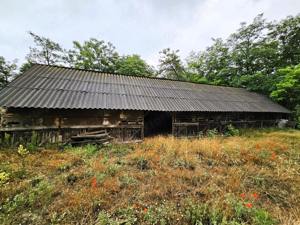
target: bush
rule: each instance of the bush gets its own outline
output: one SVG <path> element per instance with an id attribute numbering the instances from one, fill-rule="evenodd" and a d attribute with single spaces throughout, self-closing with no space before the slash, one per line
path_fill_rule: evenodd
<path id="1" fill-rule="evenodd" d="M 87 144 L 89 145 L 84 146 L 84 149 L 87 156 L 92 156 L 100 151 L 97 150 L 99 150 L 97 146 L 95 145 Z"/>
<path id="2" fill-rule="evenodd" d="M 30 143 L 26 145 L 27 148 L 30 152 L 35 151 L 37 150 L 38 144 L 38 137 L 37 132 L 33 131 L 31 137 Z"/>
<path id="3" fill-rule="evenodd" d="M 216 128 L 212 129 L 208 129 L 206 133 L 207 136 L 212 138 L 216 136 L 217 136 L 218 132 Z"/>
<path id="4" fill-rule="evenodd" d="M 42 180 L 34 186 L 35 187 L 30 186 L 14 196 L 15 197 L 9 198 L 3 202 L 0 208 L 0 224 L 23 224 L 23 219 L 19 215 L 26 212 L 37 209 L 42 210 L 46 210 L 48 206 L 52 200 L 52 196 L 53 186 L 46 181 Z"/>
<path id="5" fill-rule="evenodd" d="M 190 225 L 191 224 L 199 225 L 222 224 L 227 224 L 224 222 L 227 222 L 222 213 L 217 210 L 214 209 L 206 204 L 198 205 L 200 204 L 195 204 L 191 202 L 189 202 L 186 211 L 186 218 Z"/>
<path id="6" fill-rule="evenodd" d="M 141 170 L 146 170 L 150 168 L 148 160 L 143 157 L 139 157 L 141 158 L 137 158 L 136 161 L 137 168 Z"/>
<path id="7" fill-rule="evenodd" d="M 136 224 L 137 220 L 137 218 L 132 208 L 128 208 L 124 209 L 118 209 L 114 216 L 104 211 L 101 211 L 98 215 L 96 225 L 121 225 L 119 224 L 126 225 L 132 225 Z"/>
<path id="8" fill-rule="evenodd" d="M 116 175 L 119 170 L 121 166 L 116 164 L 111 164 L 106 168 L 105 173 L 106 174 L 113 177 L 114 176 Z"/>
<path id="9" fill-rule="evenodd" d="M 184 169 L 194 170 L 196 166 L 195 163 L 190 160 L 177 158 L 177 160 L 176 158 L 172 164 L 174 166 L 172 167 Z"/>
<path id="10" fill-rule="evenodd" d="M 122 157 L 126 155 L 132 151 L 133 150 L 132 146 L 131 146 L 124 144 L 110 144 L 106 146 L 101 150 L 106 154 L 110 154 L 109 153 L 113 155 L 118 157 Z"/>
<path id="11" fill-rule="evenodd" d="M 239 130 L 235 128 L 232 124 L 229 124 L 227 127 L 225 134 L 227 136 L 238 136 L 240 132 L 239 131 Z"/>
<path id="12" fill-rule="evenodd" d="M 144 216 L 144 221 L 145 219 L 146 224 L 159 224 L 163 225 L 172 224 L 172 223 L 175 219 L 176 211 L 175 207 L 173 205 L 165 204 L 161 204 L 163 205 L 155 206 L 151 206 L 147 209 L 148 208 L 144 208 L 144 212 L 146 212 Z"/>
<path id="13" fill-rule="evenodd" d="M 2 185 L 8 182 L 10 178 L 10 177 L 9 173 L 4 172 L 0 172 L 0 185 Z"/>
<path id="14" fill-rule="evenodd" d="M 5 132 L 4 137 L 3 143 L 4 147 L 11 147 L 12 145 L 12 139 L 10 134 L 6 133 Z"/>

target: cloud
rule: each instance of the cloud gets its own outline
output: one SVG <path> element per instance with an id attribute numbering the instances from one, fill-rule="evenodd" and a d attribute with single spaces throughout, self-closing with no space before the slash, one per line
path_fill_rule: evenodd
<path id="1" fill-rule="evenodd" d="M 18 57 L 22 62 L 25 56 L 32 41 L 26 32 L 30 30 L 60 43 L 66 48 L 71 48 L 73 40 L 83 41 L 93 37 L 112 42 L 121 54 L 129 54 L 136 53 L 140 55 L 150 63 L 156 65 L 159 51 L 164 48 L 169 47 L 179 49 L 182 57 L 186 57 L 191 50 L 202 50 L 211 43 L 211 37 L 221 37 L 226 38 L 230 33 L 234 32 L 242 21 L 250 22 L 258 13 L 264 12 L 266 17 L 271 20 L 284 18 L 288 15 L 294 15 L 298 13 L 300 8 L 300 0 L 288 0 L 284 1 L 276 0 L 187 0 L 125 0 L 54 0 L 50 1 L 34 0 L 21 1 L 13 0 L 1 0 L 0 17 L 0 54 L 10 60 Z"/>

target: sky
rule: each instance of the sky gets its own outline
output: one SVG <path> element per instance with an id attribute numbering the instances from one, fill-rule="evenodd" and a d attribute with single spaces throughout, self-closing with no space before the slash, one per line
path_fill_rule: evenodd
<path id="1" fill-rule="evenodd" d="M 60 44 L 65 48 L 71 48 L 73 39 L 82 42 L 92 37 L 102 40 L 109 41 L 115 46 L 120 54 L 138 54 L 153 66 L 158 64 L 159 51 L 167 47 L 180 50 L 180 55 L 183 59 L 187 57 L 191 51 L 198 51 L 203 50 L 212 43 L 211 38 L 225 38 L 236 30 L 241 22 L 251 22 L 256 15 L 263 13 L 268 20 L 280 20 L 289 15 L 295 15 L 300 12 L 300 0 L 25 0 L 0 0 L 0 55 L 11 61 L 18 58 L 18 64 L 22 63 L 29 50 L 29 46 L 33 46 L 33 41 L 29 35 L 28 31 L 47 37 Z"/>

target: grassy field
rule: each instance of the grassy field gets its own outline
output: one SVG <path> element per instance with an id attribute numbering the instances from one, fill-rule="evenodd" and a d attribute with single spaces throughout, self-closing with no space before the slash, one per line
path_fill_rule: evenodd
<path id="1" fill-rule="evenodd" d="M 0 224 L 200 224 L 229 224 L 233 225 L 244 224 L 269 225 L 276 224 L 300 224 L 300 131 L 290 130 L 262 130 L 260 131 L 245 131 L 240 136 L 230 137 L 213 137 L 189 140 L 158 136 L 137 144 L 120 145 L 114 144 L 99 149 L 93 146 L 87 146 L 83 148 L 67 148 L 62 151 L 49 148 L 36 150 L 22 156 L 14 149 L 0 150 Z"/>

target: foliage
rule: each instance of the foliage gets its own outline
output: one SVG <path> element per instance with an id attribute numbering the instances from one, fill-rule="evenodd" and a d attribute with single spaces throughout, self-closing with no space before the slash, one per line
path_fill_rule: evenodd
<path id="1" fill-rule="evenodd" d="M 104 211 L 102 211 L 98 214 L 97 223 L 95 224 L 100 225 L 122 225 L 120 224 L 127 225 L 132 225 L 136 224 L 137 220 L 137 218 L 134 213 L 134 210 L 131 208 L 128 208 L 124 209 L 120 209 L 117 211 L 115 216 L 113 216 L 108 213 Z"/>
<path id="2" fill-rule="evenodd" d="M 212 128 L 214 129 L 208 129 L 206 132 L 206 134 L 207 136 L 212 138 L 216 136 L 217 134 L 218 136 L 218 132 L 216 128 Z"/>
<path id="3" fill-rule="evenodd" d="M 19 145 L 18 149 L 17 153 L 18 151 L 18 153 L 21 157 L 25 157 L 29 152 L 26 148 L 25 149 L 23 145 Z"/>
<path id="4" fill-rule="evenodd" d="M 135 159 L 136 163 L 138 169 L 142 170 L 146 170 L 150 168 L 149 165 L 149 164 L 148 160 L 143 157 L 139 157 Z"/>
<path id="5" fill-rule="evenodd" d="M 76 68 L 85 69 L 97 70 L 103 72 L 108 72 L 112 73 L 116 72 L 116 68 L 119 56 L 115 48 L 112 43 L 108 42 L 107 44 L 104 40 L 99 40 L 92 38 L 87 41 L 84 41 L 82 45 L 79 41 L 73 41 L 73 49 L 69 50 L 67 62 L 68 61 L 70 65 Z"/>
<path id="6" fill-rule="evenodd" d="M 16 72 L 16 70 L 17 66 L 15 62 L 12 62 L 6 61 L 4 57 L 0 56 L 0 89 L 4 86 L 9 83 L 11 79 L 15 76 Z"/>
<path id="7" fill-rule="evenodd" d="M 300 22 L 300 16 L 298 15 L 296 16 L 289 16 L 286 18 L 273 25 L 273 26 L 270 33 L 270 38 L 274 39 L 277 43 L 277 47 L 279 58 L 279 62 L 281 66 L 282 67 L 299 64 L 300 60 L 300 30 L 299 26 Z"/>
<path id="8" fill-rule="evenodd" d="M 154 69 L 150 66 L 138 55 L 137 55 L 133 54 L 135 55 L 130 55 L 124 56 L 119 59 L 117 64 L 117 68 L 116 72 L 120 74 L 126 75 L 141 76 L 146 76 L 151 77 L 155 76 L 154 71 Z"/>
<path id="9" fill-rule="evenodd" d="M 12 139 L 10 134 L 8 133 L 4 133 L 4 140 L 3 141 L 4 147 L 10 147 L 12 144 Z"/>
<path id="10" fill-rule="evenodd" d="M 148 224 L 157 224 L 164 225 L 171 224 L 174 219 L 175 209 L 175 208 L 173 205 L 169 204 L 160 204 L 162 205 L 155 206 L 151 206 L 148 208 L 144 208 L 145 216 L 144 214 L 144 219 L 147 225 Z"/>
<path id="11" fill-rule="evenodd" d="M 8 182 L 10 178 L 10 177 L 9 173 L 4 172 L 0 172 L 0 186 Z"/>
<path id="12" fill-rule="evenodd" d="M 299 109 L 300 107 L 300 64 L 296 65 L 297 66 L 283 68 L 278 70 L 277 75 L 279 77 L 281 77 L 280 81 L 276 84 L 274 89 L 271 93 L 270 96 L 276 101 L 280 103 L 293 111 L 295 120 L 300 124 L 300 113 Z"/>
<path id="13" fill-rule="evenodd" d="M 0 152 L 0 170 L 9 174 L 9 181 L 0 187 L 0 224 L 74 224 L 78 223 L 93 224 L 212 224 L 234 225 L 257 224 L 273 225 L 276 221 L 282 225 L 286 220 L 295 225 L 299 221 L 300 195 L 298 174 L 299 166 L 300 132 L 296 130 L 263 129 L 243 131 L 239 136 L 192 139 L 179 139 L 161 136 L 145 139 L 143 143 L 129 144 L 113 144 L 97 150 L 97 154 L 86 154 L 86 147 L 70 148 L 64 151 L 51 150 L 45 149 L 26 155 L 26 177 L 20 173 L 22 165 L 18 152 L 4 149 Z M 144 170 L 146 164 L 149 169 Z"/>
<path id="14" fill-rule="evenodd" d="M 219 224 L 226 224 L 226 220 L 222 214 L 222 213 L 205 204 L 201 205 L 195 204 L 190 202 L 186 210 L 186 216 L 189 223 L 190 224 L 200 225 Z"/>
<path id="15" fill-rule="evenodd" d="M 30 141 L 27 145 L 27 149 L 30 151 L 34 151 L 37 150 L 38 144 L 38 136 L 37 132 L 33 131 L 31 135 L 31 137 Z"/>
<path id="16" fill-rule="evenodd" d="M 239 130 L 235 128 L 232 124 L 229 124 L 227 127 L 227 129 L 225 133 L 226 136 L 235 136 L 239 135 Z"/>
<path id="17" fill-rule="evenodd" d="M 20 67 L 19 70 L 19 74 L 22 74 L 29 70 L 32 66 L 32 62 L 26 61 L 28 62 L 23 63 Z"/>
<path id="18" fill-rule="evenodd" d="M 40 181 L 36 186 L 26 189 L 22 190 L 22 192 L 18 193 L 11 198 L 4 201 L 0 209 L 0 222 L 3 224 L 17 224 L 25 221 L 23 217 L 27 214 L 20 214 L 18 213 L 23 210 L 26 209 L 30 211 L 39 208 L 39 210 L 46 209 L 52 200 L 52 194 L 53 186 L 46 181 Z M 16 215 L 18 214 L 20 216 L 14 218 L 6 215 Z"/>
<path id="19" fill-rule="evenodd" d="M 297 122 L 297 128 L 300 129 L 300 105 L 297 105 L 295 108 L 295 118 Z"/>
<path id="20" fill-rule="evenodd" d="M 291 109 L 295 108 L 298 105 L 300 105 L 300 63 L 299 65 L 292 67 L 288 67 L 281 69 L 278 70 L 278 76 L 282 77 L 281 81 L 280 82 L 276 84 L 276 87 L 274 91 L 272 91 L 271 96 L 273 99 L 279 102 L 287 107 Z"/>
<path id="21" fill-rule="evenodd" d="M 30 51 L 26 58 L 29 64 L 34 63 L 39 63 L 49 65 L 58 65 L 64 62 L 65 54 L 63 48 L 57 43 L 48 38 L 41 36 L 38 35 L 30 31 L 29 35 L 33 38 L 35 46 L 29 48 Z M 24 67 L 23 65 L 23 71 L 27 69 L 28 68 L 26 63 Z"/>
<path id="22" fill-rule="evenodd" d="M 300 37 L 299 27 L 300 21 L 300 16 L 290 16 L 278 22 L 269 22 L 264 19 L 263 14 L 259 14 L 250 24 L 242 23 L 239 29 L 231 35 L 225 40 L 218 38 L 213 40 L 213 44 L 204 51 L 198 53 L 192 52 L 187 61 L 188 70 L 191 70 L 200 76 L 204 76 L 210 83 L 217 84 L 241 87 L 245 87 L 251 90 L 257 91 L 267 95 L 271 93 L 277 82 L 281 81 L 282 77 L 276 76 L 275 71 L 279 68 L 295 65 L 299 63 L 300 47 L 299 43 Z"/>
<path id="23" fill-rule="evenodd" d="M 159 76 L 170 79 L 181 80 L 185 79 L 184 78 L 184 73 L 185 73 L 183 64 L 182 63 L 178 54 L 179 50 L 172 50 L 169 48 L 165 48 L 167 49 L 163 49 L 160 53 L 159 66 L 158 72 Z"/>

